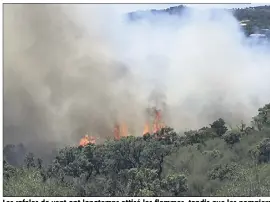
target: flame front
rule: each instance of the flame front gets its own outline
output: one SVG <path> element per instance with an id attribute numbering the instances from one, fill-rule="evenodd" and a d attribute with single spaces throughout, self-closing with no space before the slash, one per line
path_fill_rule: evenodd
<path id="1" fill-rule="evenodd" d="M 161 112 L 157 110 L 155 110 L 155 118 L 153 126 L 153 133 L 155 133 L 159 131 L 163 128 L 164 128 L 164 124 L 163 124 L 161 116 Z"/>
<path id="2" fill-rule="evenodd" d="M 144 127 L 143 134 L 143 135 L 147 135 L 146 134 L 150 133 L 150 128 L 148 123 L 146 123 Z"/>
<path id="3" fill-rule="evenodd" d="M 162 113 L 158 110 L 154 109 L 155 117 L 151 128 L 149 123 L 146 123 L 144 127 L 143 135 L 146 135 L 148 133 L 155 133 L 159 131 L 163 128 L 165 127 L 165 126 L 162 121 L 161 114 Z"/>
<path id="4" fill-rule="evenodd" d="M 162 121 L 161 112 L 161 111 L 154 108 L 154 119 L 152 123 L 152 125 L 149 121 L 145 123 L 143 131 L 143 135 L 145 135 L 149 133 L 156 133 L 166 126 L 165 125 Z M 121 137 L 127 137 L 128 135 L 128 128 L 125 122 L 120 124 L 115 124 L 113 132 L 114 134 L 114 139 L 116 140 L 120 140 Z M 96 144 L 96 140 L 95 138 L 91 136 L 85 135 L 80 141 L 80 146 L 85 146 L 89 144 Z"/>
<path id="5" fill-rule="evenodd" d="M 122 137 L 127 137 L 128 135 L 128 129 L 126 124 L 124 123 L 120 124 L 122 125 L 117 124 L 115 125 L 114 130 L 114 137 L 117 141 L 118 140 Z"/>
<path id="6" fill-rule="evenodd" d="M 79 143 L 80 146 L 85 146 L 89 144 L 96 144 L 96 139 L 95 138 L 91 136 L 89 138 L 89 135 L 85 135 L 80 141 L 80 145 Z"/>

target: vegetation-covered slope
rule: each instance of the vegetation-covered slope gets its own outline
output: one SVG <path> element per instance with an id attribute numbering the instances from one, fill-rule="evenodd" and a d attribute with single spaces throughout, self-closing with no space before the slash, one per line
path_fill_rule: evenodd
<path id="1" fill-rule="evenodd" d="M 253 127 L 247 127 L 242 122 L 237 129 L 228 129 L 223 119 L 218 120 L 206 127 L 196 131 L 188 131 L 183 135 L 177 134 L 172 128 L 165 128 L 155 134 L 142 137 L 128 137 L 115 141 L 108 141 L 101 145 L 94 145 L 90 144 L 85 147 L 69 147 L 61 149 L 49 166 L 42 166 L 42 159 L 36 159 L 33 154 L 27 154 L 23 167 L 13 167 L 7 161 L 11 149 L 5 150 L 4 175 L 4 196 L 11 196 L 270 196 L 270 111 L 270 103 L 259 110 L 259 114 L 253 118 Z"/>
<path id="2" fill-rule="evenodd" d="M 234 9 L 233 11 L 234 15 L 239 21 L 248 20 L 249 20 L 248 24 L 251 26 L 255 28 L 255 27 L 263 29 L 264 28 L 270 28 L 270 6 L 260 6 L 258 7 L 253 7 L 241 9 Z"/>
<path id="3" fill-rule="evenodd" d="M 230 10 L 237 20 L 241 23 L 246 24 L 243 28 L 247 35 L 260 32 L 261 29 L 269 29 L 270 27 L 270 6 L 259 6 L 257 7 L 239 8 Z M 143 15 L 150 12 L 151 13 L 155 15 L 156 14 L 160 14 L 164 13 L 172 15 L 177 15 L 181 16 L 181 15 L 185 9 L 188 9 L 188 7 L 181 5 L 179 6 L 172 7 L 162 10 L 152 10 L 148 11 L 136 12 L 129 13 L 129 17 L 133 20 L 138 20 L 143 18 L 147 16 L 148 15 Z M 219 10 L 220 9 L 215 10 L 218 12 Z"/>

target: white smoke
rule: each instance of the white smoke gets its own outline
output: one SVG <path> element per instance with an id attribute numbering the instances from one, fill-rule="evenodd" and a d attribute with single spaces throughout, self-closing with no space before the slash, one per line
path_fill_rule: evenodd
<path id="1" fill-rule="evenodd" d="M 149 98 L 155 91 L 161 102 L 165 102 L 168 112 L 167 123 L 178 130 L 204 126 L 221 117 L 231 124 L 238 124 L 242 120 L 248 122 L 259 107 L 269 102 L 270 94 L 270 63 L 269 50 L 263 46 L 258 45 L 250 47 L 236 19 L 229 12 L 191 9 L 185 11 L 181 16 L 159 15 L 145 14 L 145 19 L 131 22 L 123 14 L 123 5 L 4 5 L 4 77 L 5 81 L 4 86 L 4 136 L 6 142 L 46 140 L 70 143 L 75 141 L 86 132 L 90 130 L 102 136 L 110 134 L 114 119 L 120 119 L 136 126 L 136 135 L 141 135 L 144 109 L 149 105 Z"/>

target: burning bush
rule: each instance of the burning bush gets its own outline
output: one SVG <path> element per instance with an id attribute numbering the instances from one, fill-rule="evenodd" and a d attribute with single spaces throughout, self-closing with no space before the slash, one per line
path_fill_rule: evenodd
<path id="1" fill-rule="evenodd" d="M 159 110 L 154 107 L 149 109 L 147 115 L 148 115 L 147 120 L 148 120 L 145 124 L 142 133 L 143 136 L 149 134 L 153 134 L 157 133 L 162 130 L 161 129 L 165 128 L 165 125 L 162 119 L 161 112 L 161 110 Z M 122 122 L 121 124 L 116 123 L 115 125 L 114 123 L 113 134 L 115 140 L 119 140 L 123 137 L 126 137 L 130 135 L 129 133 L 129 129 L 126 123 Z M 87 134 L 81 139 L 79 145 L 81 146 L 85 146 L 89 144 L 96 144 L 96 138 Z M 151 120 L 152 118 L 152 122 Z"/>

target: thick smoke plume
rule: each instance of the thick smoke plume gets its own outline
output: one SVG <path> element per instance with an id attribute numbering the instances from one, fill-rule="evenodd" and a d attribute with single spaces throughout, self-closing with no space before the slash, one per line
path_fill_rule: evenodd
<path id="1" fill-rule="evenodd" d="M 153 16 L 147 13 L 144 20 L 130 22 L 122 14 L 123 5 L 51 5 L 47 4 L 11 5 L 5 4 L 4 9 L 4 143 L 23 143 L 39 150 L 48 150 L 65 145 L 77 145 L 80 138 L 87 132 L 97 136 L 102 140 L 111 135 L 114 123 L 123 121 L 134 128 L 133 135 L 142 135 L 144 120 L 145 108 L 152 105 L 165 108 L 166 122 L 177 130 L 183 130 L 204 126 L 218 118 L 224 118 L 228 123 L 237 124 L 242 120 L 249 121 L 259 107 L 270 100 L 270 59 L 268 49 L 261 45 L 249 46 L 245 37 L 238 23 L 230 13 L 224 11 L 214 12 L 210 10 L 186 10 L 180 17 L 167 15 Z"/>

